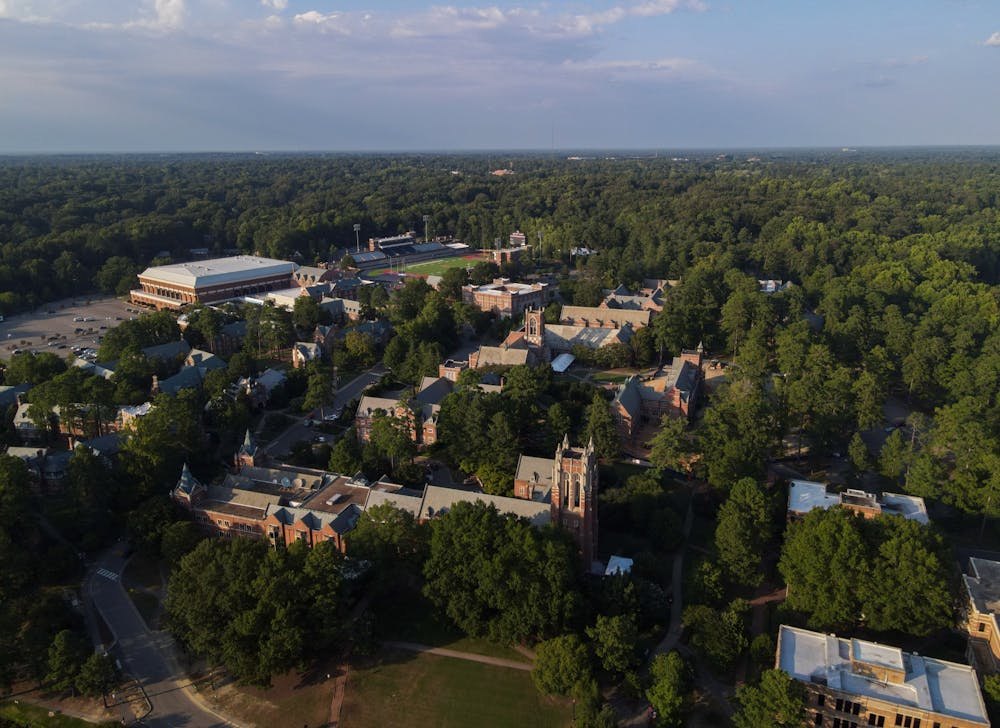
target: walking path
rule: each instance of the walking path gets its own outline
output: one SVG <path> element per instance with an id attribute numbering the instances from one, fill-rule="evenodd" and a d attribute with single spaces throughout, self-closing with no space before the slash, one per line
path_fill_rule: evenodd
<path id="1" fill-rule="evenodd" d="M 534 669 L 532 664 L 517 661 L 442 648 L 438 648 L 416 643 L 388 641 L 382 643 L 385 647 L 421 653 L 426 653 L 481 663 L 499 667 L 528 671 Z"/>
<path id="2" fill-rule="evenodd" d="M 682 624 L 683 600 L 682 596 L 683 574 L 683 559 L 693 522 L 693 494 L 689 502 L 683 525 L 683 539 L 674 556 L 672 571 L 672 598 L 670 627 L 664 638 L 653 650 L 652 657 L 669 652 L 675 648 L 680 638 L 682 631 Z"/>

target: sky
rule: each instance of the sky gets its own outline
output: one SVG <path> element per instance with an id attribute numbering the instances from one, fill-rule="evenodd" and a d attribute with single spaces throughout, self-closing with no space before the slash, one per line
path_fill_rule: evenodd
<path id="1" fill-rule="evenodd" d="M 555 0 L 513 3 L 469 1 L 454 5 L 385 0 L 0 0 L 0 153 L 69 152 L 517 150 L 651 149 L 1000 144 L 1000 0 Z"/>

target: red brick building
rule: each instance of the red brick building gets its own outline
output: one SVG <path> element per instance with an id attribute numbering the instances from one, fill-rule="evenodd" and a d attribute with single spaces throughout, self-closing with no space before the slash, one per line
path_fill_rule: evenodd
<path id="1" fill-rule="evenodd" d="M 295 263 L 247 255 L 151 267 L 138 275 L 140 288 L 130 291 L 131 302 L 161 309 L 178 310 L 184 306 L 196 303 L 213 303 L 292 287 L 294 274 L 298 267 Z"/>
<path id="2" fill-rule="evenodd" d="M 556 289 L 546 283 L 514 283 L 505 278 L 497 278 L 493 283 L 479 286 L 473 285 L 463 286 L 462 293 L 463 301 L 472 304 L 482 311 L 494 314 L 500 318 L 518 317 L 527 309 L 532 308 L 541 309 L 555 295 Z"/>

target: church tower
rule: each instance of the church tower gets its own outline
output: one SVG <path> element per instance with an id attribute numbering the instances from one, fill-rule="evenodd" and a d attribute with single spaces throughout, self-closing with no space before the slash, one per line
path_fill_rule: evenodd
<path id="1" fill-rule="evenodd" d="M 572 534 L 576 542 L 584 567 L 589 571 L 597 553 L 597 522 L 598 473 L 597 459 L 592 438 L 585 448 L 570 447 L 567 435 L 556 451 L 555 456 L 550 505 L 552 522 L 560 525 Z"/>
<path id="2" fill-rule="evenodd" d="M 243 444 L 234 457 L 234 464 L 237 470 L 245 466 L 253 467 L 257 465 L 257 457 L 259 453 L 259 449 L 256 445 L 249 429 L 247 429 Z"/>
<path id="3" fill-rule="evenodd" d="M 544 331 L 545 327 L 544 316 L 544 309 L 527 308 L 524 313 L 525 317 L 525 340 L 527 344 L 540 348 L 544 346 Z"/>

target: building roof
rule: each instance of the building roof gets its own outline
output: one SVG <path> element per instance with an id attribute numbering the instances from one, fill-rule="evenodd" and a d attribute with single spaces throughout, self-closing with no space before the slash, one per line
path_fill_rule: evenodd
<path id="1" fill-rule="evenodd" d="M 0 407 L 6 407 L 15 403 L 18 395 L 28 391 L 32 388 L 30 384 L 21 384 L 13 386 L 0 386 Z"/>
<path id="2" fill-rule="evenodd" d="M 498 496 L 452 488 L 429 485 L 425 489 L 419 519 L 424 520 L 442 515 L 459 502 L 471 502 L 482 501 L 495 507 L 501 513 L 507 513 L 526 518 L 535 526 L 541 527 L 551 521 L 550 504 L 523 499 Z"/>
<path id="3" fill-rule="evenodd" d="M 374 415 L 376 411 L 381 410 L 390 415 L 394 412 L 396 407 L 399 402 L 399 398 L 393 398 L 363 395 L 358 405 L 357 412 L 357 416 L 369 416 Z"/>
<path id="4" fill-rule="evenodd" d="M 231 257 L 151 267 L 139 274 L 139 278 L 152 281 L 195 288 L 203 288 L 285 274 L 290 277 L 297 268 L 296 263 L 248 255 L 240 255 Z"/>
<path id="5" fill-rule="evenodd" d="M 930 711 L 946 716 L 988 725 L 989 721 L 974 669 L 968 666 L 908 653 L 896 648 L 856 639 L 851 640 L 783 625 L 779 628 L 778 667 L 802 682 L 819 684 L 844 693 L 874 698 L 906 708 Z M 904 675 L 899 682 L 878 680 L 862 673 L 864 669 L 858 663 L 900 671 Z"/>
<path id="6" fill-rule="evenodd" d="M 627 378 L 625 382 L 620 385 L 613 401 L 613 404 L 618 406 L 625 410 L 631 418 L 636 419 L 641 415 L 642 398 L 638 376 L 634 375 Z"/>
<path id="7" fill-rule="evenodd" d="M 441 377 L 424 376 L 422 379 L 417 393 L 414 398 L 419 402 L 423 404 L 438 405 L 453 389 L 453 383 L 448 379 Z"/>
<path id="8" fill-rule="evenodd" d="M 528 363 L 530 352 L 528 349 L 509 349 L 501 347 L 491 346 L 480 346 L 477 362 L 477 367 L 481 367 L 493 365 L 498 366 L 509 366 L 524 365 Z"/>
<path id="9" fill-rule="evenodd" d="M 307 342 L 297 341 L 292 347 L 304 361 L 310 361 L 318 359 L 322 357 L 322 348 L 317 344 L 313 342 Z"/>
<path id="10" fill-rule="evenodd" d="M 552 370 L 558 373 L 564 373 L 572 364 L 575 360 L 575 356 L 564 352 L 555 357 L 551 363 Z"/>
<path id="11" fill-rule="evenodd" d="M 532 491 L 532 500 L 547 500 L 553 484 L 553 475 L 555 468 L 555 460 L 551 458 L 544 458 L 522 455 L 519 458 L 516 469 L 515 480 L 528 482 L 533 484 Z"/>
<path id="12" fill-rule="evenodd" d="M 184 339 L 143 348 L 142 351 L 148 358 L 153 359 L 169 360 L 181 356 L 186 356 L 192 351 L 190 346 Z"/>
<path id="13" fill-rule="evenodd" d="M 977 612 L 981 614 L 1000 614 L 1000 562 L 974 557 L 969 558 L 972 575 L 963 575 L 963 582 L 967 593 Z"/>
<path id="14" fill-rule="evenodd" d="M 286 376 L 284 372 L 270 368 L 268 368 L 256 378 L 257 383 L 264 387 L 269 392 L 286 381 Z"/>
<path id="15" fill-rule="evenodd" d="M 589 349 L 596 349 L 618 343 L 627 343 L 632 337 L 632 327 L 614 328 L 588 327 L 565 324 L 546 324 L 544 331 L 545 344 L 554 350 L 569 350 L 576 346 L 583 346 Z"/>
<path id="16" fill-rule="evenodd" d="M 884 493 L 879 497 L 863 490 L 849 489 L 842 493 L 828 493 L 826 484 L 810 481 L 792 480 L 789 491 L 788 512 L 802 515 L 816 508 L 826 509 L 838 505 L 850 508 L 862 508 L 884 514 L 894 514 L 925 525 L 930 523 L 925 503 L 922 498 L 900 494 Z"/>
<path id="17" fill-rule="evenodd" d="M 178 373 L 171 377 L 158 381 L 158 387 L 160 391 L 168 394 L 175 395 L 180 391 L 186 389 L 191 389 L 200 387 L 204 378 L 205 368 L 194 366 L 187 366 L 180 369 Z"/>
<path id="18" fill-rule="evenodd" d="M 588 324 L 603 326 L 611 328 L 621 328 L 629 323 L 634 329 L 649 325 L 651 318 L 651 311 L 647 310 L 612 309 L 608 308 L 575 306 L 565 306 L 561 309 L 559 324 L 582 326 Z"/>
<path id="19" fill-rule="evenodd" d="M 368 494 L 365 504 L 365 510 L 378 505 L 389 504 L 401 510 L 407 511 L 417 517 L 421 511 L 422 495 L 419 491 L 412 491 L 408 489 L 404 489 L 397 491 L 386 491 L 371 489 Z"/>
<path id="20" fill-rule="evenodd" d="M 191 349 L 188 355 L 187 361 L 193 366 L 199 367 L 207 370 L 227 368 L 227 363 L 220 357 L 211 352 L 198 349 Z"/>
<path id="21" fill-rule="evenodd" d="M 605 576 L 617 575 L 630 573 L 634 564 L 634 560 L 622 556 L 612 555 L 609 560 L 604 573 Z"/>
<path id="22" fill-rule="evenodd" d="M 498 296 L 509 295 L 518 296 L 545 290 L 550 285 L 547 283 L 527 283 L 511 282 L 509 279 L 499 278 L 488 284 L 478 285 L 471 284 L 463 286 L 463 290 L 467 291 L 480 295 Z"/>

